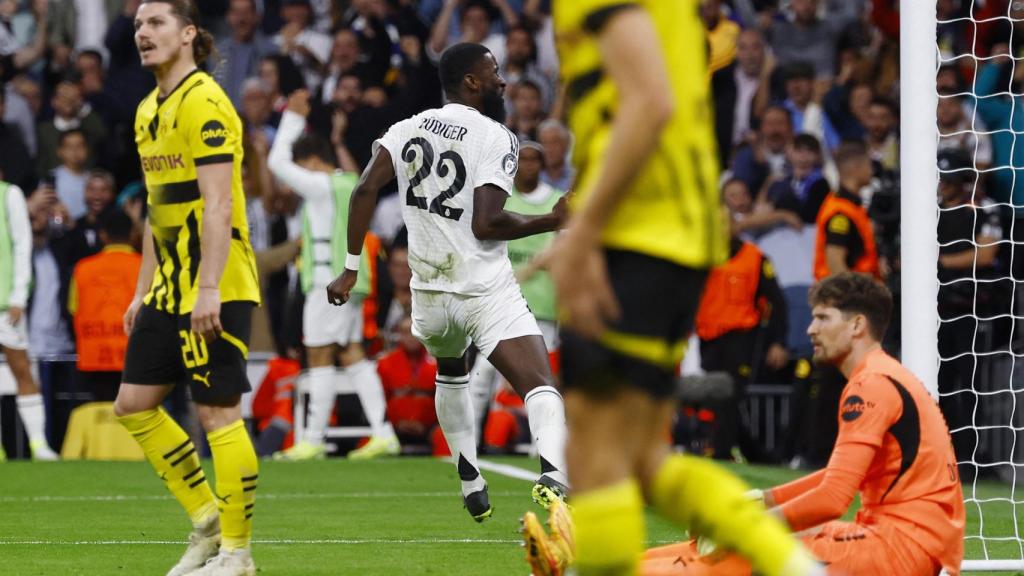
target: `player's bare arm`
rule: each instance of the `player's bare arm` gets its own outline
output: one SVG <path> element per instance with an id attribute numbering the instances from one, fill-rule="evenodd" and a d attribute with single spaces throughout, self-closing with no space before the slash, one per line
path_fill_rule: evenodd
<path id="1" fill-rule="evenodd" d="M 357 256 L 354 252 L 361 252 L 365 237 L 375 210 L 379 191 L 396 177 L 390 152 L 383 146 L 377 146 L 367 168 L 362 174 L 358 183 L 352 193 L 348 226 L 348 243 L 350 256 Z M 346 270 L 327 286 L 327 296 L 330 304 L 341 305 L 348 301 L 351 290 L 357 280 L 358 272 L 346 265 Z"/>
<path id="2" fill-rule="evenodd" d="M 566 222 L 568 215 L 565 197 L 561 198 L 549 214 L 531 216 L 505 211 L 504 206 L 508 195 L 504 190 L 493 185 L 485 185 L 474 189 L 474 210 L 472 224 L 472 232 L 479 240 L 491 240 L 508 241 L 560 229 Z"/>
<path id="3" fill-rule="evenodd" d="M 147 218 L 145 222 L 142 238 L 143 256 L 138 278 L 134 297 L 123 317 L 125 334 L 130 334 L 133 328 L 136 317 L 143 303 L 144 298 L 153 282 L 153 277 L 157 264 L 150 224 Z"/>
<path id="4" fill-rule="evenodd" d="M 825 253 L 826 263 L 831 274 L 835 274 L 848 271 L 847 259 L 848 253 L 848 249 L 842 246 L 830 244 L 826 246 Z"/>
<path id="5" fill-rule="evenodd" d="M 585 337 L 596 338 L 604 332 L 607 322 L 618 317 L 619 309 L 611 290 L 601 249 L 601 234 L 616 205 L 656 148 L 661 133 L 674 114 L 673 97 L 666 65 L 659 46 L 655 27 L 647 11 L 638 7 L 619 10 L 605 26 L 600 37 L 601 55 L 605 70 L 613 80 L 620 96 L 604 161 L 585 202 L 570 221 L 567 232 L 556 246 L 551 270 L 565 314 L 562 321 Z"/>
<path id="6" fill-rule="evenodd" d="M 205 204 L 202 226 L 201 243 L 202 257 L 199 270 L 197 299 L 191 315 L 192 330 L 209 342 L 219 337 L 222 327 L 220 321 L 220 282 L 230 249 L 231 235 L 232 198 L 231 191 L 233 166 L 230 161 L 196 167 L 198 185 Z"/>

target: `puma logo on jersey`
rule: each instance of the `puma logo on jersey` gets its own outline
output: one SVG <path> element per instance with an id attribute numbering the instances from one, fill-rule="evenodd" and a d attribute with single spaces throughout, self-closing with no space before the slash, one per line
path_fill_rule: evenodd
<path id="1" fill-rule="evenodd" d="M 210 372 L 212 371 L 207 370 L 202 376 L 198 373 L 191 373 L 192 380 L 202 383 L 205 387 L 209 388 L 211 386 L 209 380 Z"/>
<path id="2" fill-rule="evenodd" d="M 173 170 L 185 167 L 182 154 L 170 154 L 166 155 L 161 155 L 145 156 L 141 157 L 141 161 L 142 167 L 145 172 L 157 172 L 167 170 Z"/>
<path id="3" fill-rule="evenodd" d="M 201 130 L 200 137 L 204 144 L 214 148 L 223 145 L 230 133 L 218 120 L 211 120 L 204 124 Z"/>

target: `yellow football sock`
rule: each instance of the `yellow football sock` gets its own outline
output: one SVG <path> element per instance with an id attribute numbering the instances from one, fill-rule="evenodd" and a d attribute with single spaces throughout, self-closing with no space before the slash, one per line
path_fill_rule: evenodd
<path id="1" fill-rule="evenodd" d="M 233 423 L 207 434 L 212 454 L 216 476 L 216 490 L 220 515 L 222 542 L 222 549 L 232 550 L 249 546 L 252 530 L 252 518 L 258 474 L 258 460 L 250 438 L 242 420 Z"/>
<path id="2" fill-rule="evenodd" d="M 579 576 L 598 574 L 605 576 L 632 576 L 636 574 L 646 538 L 643 497 L 636 481 L 631 479 L 611 486 L 573 495 L 572 512 L 575 526 L 576 568 Z"/>
<path id="3" fill-rule="evenodd" d="M 184 430 L 160 408 L 118 417 L 119 422 L 136 438 L 156 472 L 165 482 L 167 487 L 186 511 L 194 524 L 199 524 L 217 512 L 216 504 L 200 464 L 194 445 Z"/>
<path id="4" fill-rule="evenodd" d="M 801 546 L 781 522 L 768 514 L 761 503 L 749 500 L 745 495 L 747 487 L 733 475 L 706 459 L 680 455 L 674 455 L 667 458 L 655 478 L 651 491 L 652 505 L 660 514 L 684 527 L 691 527 L 720 546 L 737 552 L 749 560 L 756 572 L 769 576 L 779 576 L 792 569 L 798 556 L 807 556 Z"/>

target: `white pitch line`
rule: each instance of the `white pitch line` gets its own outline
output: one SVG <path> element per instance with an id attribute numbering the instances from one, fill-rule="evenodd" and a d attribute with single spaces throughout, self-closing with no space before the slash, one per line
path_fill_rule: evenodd
<path id="1" fill-rule="evenodd" d="M 258 493 L 257 499 L 284 500 L 329 499 L 356 499 L 379 498 L 419 497 L 430 498 L 458 498 L 458 491 L 438 492 L 382 492 L 375 492 L 310 493 L 306 494 L 298 493 Z M 172 500 L 173 496 L 169 495 L 106 495 L 84 496 L 26 496 L 22 497 L 8 496 L 0 496 L 0 503 L 35 503 L 58 502 L 92 502 L 149 501 Z M 512 491 L 501 491 L 493 494 L 504 496 L 515 496 L 521 493 Z"/>
<path id="2" fill-rule="evenodd" d="M 514 544 L 521 541 L 517 539 L 392 539 L 381 538 L 377 539 L 260 539 L 251 540 L 253 544 L 276 545 L 349 545 L 382 544 L 415 545 L 422 544 Z M 124 545 L 184 545 L 188 542 L 173 540 L 62 540 L 14 540 L 8 541 L 0 540 L 0 546 L 27 545 L 119 546 Z"/>
<path id="3" fill-rule="evenodd" d="M 539 474 L 524 468 L 483 460 L 479 460 L 478 465 L 482 470 L 491 471 L 509 477 L 531 482 L 535 482 L 538 478 Z"/>
<path id="4" fill-rule="evenodd" d="M 412 492 L 374 491 L 372 492 L 360 492 L 292 493 L 268 493 L 258 492 L 258 499 L 285 500 L 357 499 L 378 499 L 408 497 L 437 498 L 448 498 L 457 496 L 457 492 Z M 172 495 L 130 495 L 54 496 L 41 495 L 37 496 L 0 496 L 0 503 L 36 503 L 59 502 L 118 502 L 171 500 Z M 478 460 L 480 469 L 508 477 L 532 482 L 537 479 L 538 474 L 525 468 L 483 460 Z M 491 492 L 491 496 L 517 496 L 522 494 L 517 491 Z M 439 460 L 447 464 L 447 460 Z"/>

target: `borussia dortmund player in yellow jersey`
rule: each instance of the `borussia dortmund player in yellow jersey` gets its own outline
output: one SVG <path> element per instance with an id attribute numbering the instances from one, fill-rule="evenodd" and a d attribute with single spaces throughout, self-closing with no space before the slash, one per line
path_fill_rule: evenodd
<path id="1" fill-rule="evenodd" d="M 716 183 L 718 174 L 707 76 L 705 38 L 698 15 L 698 0 L 555 0 L 553 13 L 570 127 L 577 138 L 574 159 L 578 172 L 571 224 L 553 251 L 551 269 L 562 307 L 565 396 L 570 435 L 567 453 L 575 527 L 577 575 L 635 575 L 645 539 L 644 501 L 668 519 L 693 528 L 750 558 L 757 571 L 771 576 L 809 574 L 820 569 L 780 523 L 744 497 L 744 485 L 707 460 L 671 454 L 664 438 L 673 412 L 674 370 L 682 357 L 708 269 L 727 258 L 726 230 L 720 214 Z M 549 541 L 530 513 L 525 519 L 528 556 L 535 575 L 560 574 L 564 563 L 562 522 L 552 521 L 557 533 Z"/>
<path id="2" fill-rule="evenodd" d="M 241 394 L 250 390 L 245 367 L 252 309 L 260 300 L 253 253 L 249 241 L 241 180 L 242 124 L 228 97 L 211 77 L 197 68 L 212 50 L 212 35 L 197 26 L 198 16 L 193 0 L 142 0 L 135 17 L 135 40 L 143 65 L 154 73 L 158 87 L 139 104 L 134 130 L 149 195 L 143 263 L 134 300 L 123 318 L 129 335 L 123 380 L 114 409 L 122 423 L 141 444 L 151 464 L 194 523 L 188 549 L 168 575 L 232 576 L 256 574 L 249 548 L 258 465 L 252 442 L 242 422 L 239 403 Z M 216 478 L 215 492 L 211 490 L 190 437 L 159 407 L 166 394 L 179 382 L 188 383 L 211 448 Z"/>

